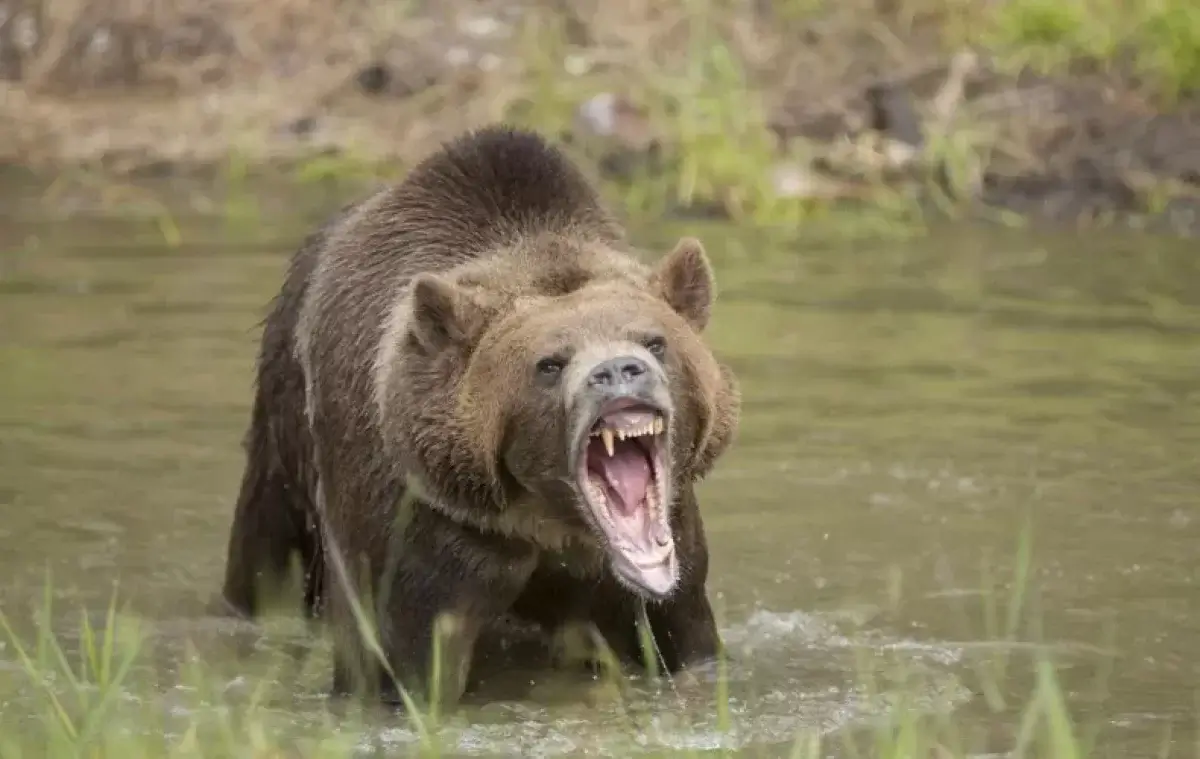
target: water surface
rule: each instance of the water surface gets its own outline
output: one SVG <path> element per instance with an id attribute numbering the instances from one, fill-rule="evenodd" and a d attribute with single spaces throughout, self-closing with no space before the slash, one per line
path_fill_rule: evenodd
<path id="1" fill-rule="evenodd" d="M 717 226 L 638 230 L 639 241 L 665 250 L 683 231 L 701 233 L 716 264 L 721 293 L 710 339 L 740 374 L 745 399 L 740 439 L 701 492 L 712 555 L 711 586 L 732 651 L 732 736 L 720 736 L 711 704 L 684 693 L 639 691 L 624 706 L 573 683 L 516 694 L 501 704 L 464 711 L 448 733 L 466 754 L 551 755 L 580 750 L 622 757 L 643 749 L 780 746 L 801 730 L 836 731 L 888 716 L 902 687 L 920 707 L 957 718 L 980 753 L 1011 748 L 1015 716 L 986 709 L 979 668 L 1008 653 L 1010 675 L 998 686 L 1014 708 L 1028 701 L 1032 652 L 1052 651 L 1076 716 L 1098 723 L 1104 754 L 1116 756 L 1191 755 L 1200 655 L 1198 448 L 1200 441 L 1200 264 L 1189 244 L 1134 237 L 947 229 L 912 243 L 790 244 Z M 219 585 L 227 528 L 243 462 L 240 441 L 247 422 L 258 327 L 294 244 L 318 217 L 267 205 L 259 225 L 225 225 L 215 209 L 177 213 L 180 245 L 168 246 L 153 221 L 42 203 L 10 184 L 0 232 L 0 595 L 4 614 L 27 626 L 49 568 L 64 635 L 73 627 L 79 606 L 102 613 L 118 580 L 121 594 L 171 642 L 206 628 L 197 611 Z M 987 623 L 981 586 L 990 575 L 1005 600 L 1021 527 L 1027 518 L 1033 528 L 1031 606 L 1013 644 Z M 34 708 L 10 647 L 0 651 L 0 688 L 5 714 Z M 314 721 L 322 696 L 315 686 L 278 709 L 281 720 Z M 367 735 L 401 751 L 414 737 L 403 722 L 379 717 Z M 863 667 L 880 677 L 881 694 L 864 684 Z M 166 646 L 168 665 L 182 657 L 182 645 Z"/>

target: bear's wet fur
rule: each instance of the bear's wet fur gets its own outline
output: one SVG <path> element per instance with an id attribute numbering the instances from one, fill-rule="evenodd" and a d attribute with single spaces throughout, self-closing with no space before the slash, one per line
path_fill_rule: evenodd
<path id="1" fill-rule="evenodd" d="M 340 211 L 300 245 L 264 325 L 244 474 L 231 528 L 222 599 L 227 610 L 252 618 L 287 589 L 289 572 L 299 562 L 306 612 L 329 621 L 335 641 L 334 691 L 368 692 L 394 702 L 399 693 L 360 635 L 352 602 L 359 601 L 375 624 L 388 667 L 415 696 L 426 692 L 433 627 L 441 616 L 450 619 L 442 645 L 452 667 L 440 694 L 452 703 L 466 688 L 473 648 L 489 625 L 507 615 L 549 632 L 589 625 L 622 661 L 642 662 L 637 623 L 643 607 L 662 664 L 670 673 L 716 656 L 721 645 L 706 592 L 708 551 L 694 487 L 731 443 L 738 424 L 739 400 L 735 378 L 702 341 L 716 287 L 701 243 L 686 237 L 654 267 L 639 262 L 588 180 L 561 152 L 535 133 L 495 126 L 462 135 L 422 162 L 402 181 Z M 643 440 L 649 464 L 633 508 L 604 488 L 615 451 Z M 650 405 L 637 407 L 617 394 L 635 386 Z M 622 412 L 642 429 L 606 430 Z"/>

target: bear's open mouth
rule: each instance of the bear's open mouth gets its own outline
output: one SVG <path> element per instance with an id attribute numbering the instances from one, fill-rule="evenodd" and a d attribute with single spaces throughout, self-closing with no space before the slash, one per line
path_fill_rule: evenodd
<path id="1" fill-rule="evenodd" d="M 667 592 L 674 583 L 674 545 L 665 514 L 663 476 L 667 422 L 663 412 L 650 406 L 629 401 L 617 401 L 604 409 L 584 439 L 579 473 L 580 487 L 598 525 L 607 536 L 615 570 L 622 578 L 655 595 Z"/>

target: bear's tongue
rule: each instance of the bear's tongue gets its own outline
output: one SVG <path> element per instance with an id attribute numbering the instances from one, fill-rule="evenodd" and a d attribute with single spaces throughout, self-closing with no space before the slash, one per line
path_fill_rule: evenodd
<path id="1" fill-rule="evenodd" d="M 610 501 L 614 511 L 624 515 L 632 515 L 646 500 L 652 477 L 651 464 L 647 454 L 641 444 L 632 439 L 614 441 L 614 454 L 609 457 L 602 441 L 597 438 L 590 442 L 587 453 L 589 474 L 600 478 L 608 487 L 610 494 L 616 497 Z"/>

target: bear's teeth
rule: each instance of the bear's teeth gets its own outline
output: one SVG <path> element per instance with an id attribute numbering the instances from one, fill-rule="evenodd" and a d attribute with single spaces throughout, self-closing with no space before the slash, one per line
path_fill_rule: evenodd
<path id="1" fill-rule="evenodd" d="M 601 436 L 608 456 L 612 457 L 615 451 L 614 444 L 614 437 L 613 430 L 606 426 L 601 431 Z"/>
<path id="2" fill-rule="evenodd" d="M 606 420 L 602 422 L 599 428 L 594 430 L 589 434 L 593 437 L 602 436 L 606 437 L 606 450 L 608 446 L 608 439 L 626 440 L 638 437 L 658 435 L 663 433 L 665 429 L 665 421 L 661 416 L 635 427 L 621 427 Z"/>

